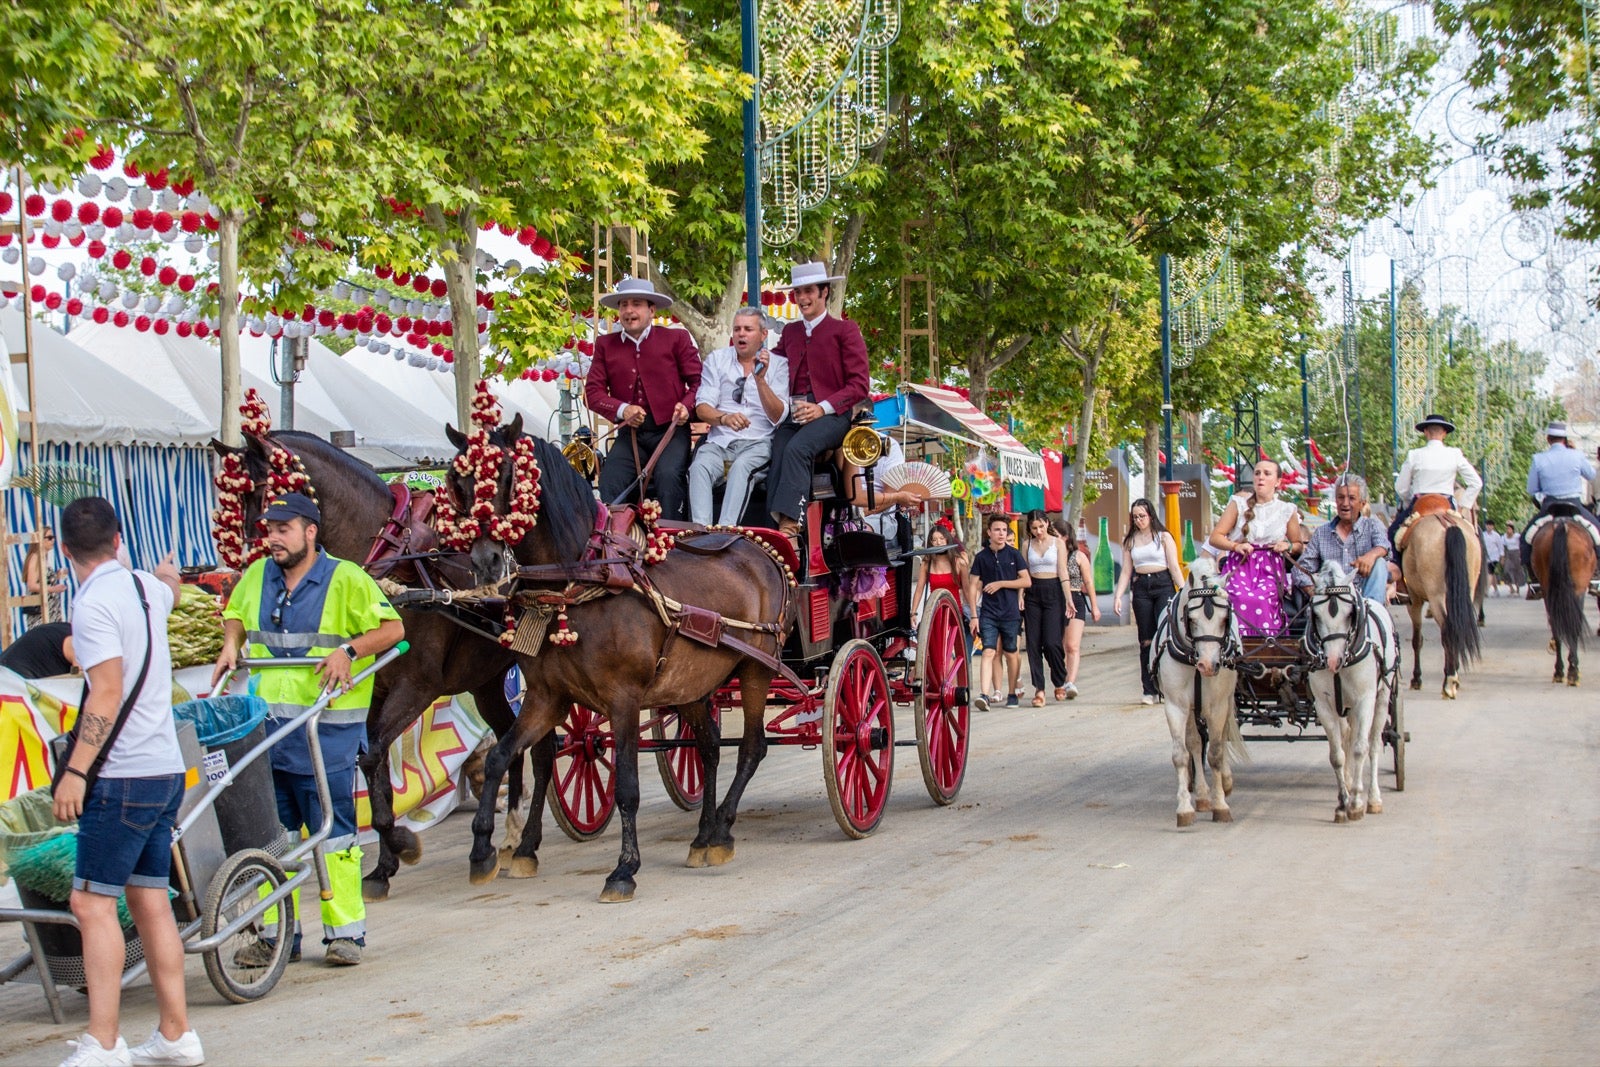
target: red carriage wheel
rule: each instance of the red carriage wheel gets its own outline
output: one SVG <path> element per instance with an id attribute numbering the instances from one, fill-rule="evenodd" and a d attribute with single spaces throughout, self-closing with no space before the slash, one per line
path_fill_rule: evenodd
<path id="1" fill-rule="evenodd" d="M 924 609 L 918 633 L 917 670 L 921 702 L 914 705 L 919 761 L 927 791 L 936 804 L 948 805 L 955 799 L 963 783 L 968 754 L 970 713 L 968 701 L 968 653 L 967 632 L 957 601 L 947 590 L 937 590 Z"/>
<path id="2" fill-rule="evenodd" d="M 549 789 L 550 809 L 557 823 L 568 836 L 577 841 L 591 840 L 605 830 L 615 811 L 615 745 L 609 721 L 601 714 L 574 704 L 566 721 L 557 729 L 558 745 Z"/>
<path id="3" fill-rule="evenodd" d="M 835 654 L 830 672 L 823 711 L 822 732 L 825 761 L 824 778 L 833 812 L 841 829 L 852 838 L 864 838 L 876 830 L 884 812 L 891 785 L 893 757 L 893 706 L 884 667 L 874 647 L 863 639 L 854 639 Z"/>
<path id="4" fill-rule="evenodd" d="M 705 780 L 704 765 L 698 750 L 691 746 L 661 748 L 656 753 L 656 760 L 665 790 L 674 803 L 681 809 L 687 811 L 697 809 L 702 804 Z M 693 742 L 696 736 L 691 725 L 683 721 L 677 712 L 660 708 L 650 721 L 651 737 L 658 742 L 663 740 Z"/>

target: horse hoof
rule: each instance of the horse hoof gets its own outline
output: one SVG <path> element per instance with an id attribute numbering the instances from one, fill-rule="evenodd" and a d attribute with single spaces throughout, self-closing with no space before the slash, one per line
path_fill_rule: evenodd
<path id="1" fill-rule="evenodd" d="M 502 845 L 498 850 L 499 861 L 503 866 L 511 863 L 515 855 L 515 846 L 509 845 Z"/>
<path id="2" fill-rule="evenodd" d="M 469 880 L 471 884 L 480 885 L 492 882 L 497 878 L 500 870 L 500 864 L 498 854 L 491 854 L 490 860 L 483 864 L 472 864 L 469 870 Z"/>
<path id="3" fill-rule="evenodd" d="M 1565 682 L 1565 678 L 1564 674 L 1560 672 L 1553 673 L 1552 684 L 1562 684 Z"/>
<path id="4" fill-rule="evenodd" d="M 364 879 L 362 883 L 362 898 L 365 903 L 377 903 L 386 901 L 389 896 L 390 887 L 388 879 L 373 879 L 369 877 Z"/>
<path id="5" fill-rule="evenodd" d="M 635 883 L 630 880 L 624 881 L 608 882 L 599 897 L 600 903 L 618 903 L 629 902 L 633 899 L 635 890 Z"/>
<path id="6" fill-rule="evenodd" d="M 689 851 L 685 866 L 692 869 L 704 868 L 710 865 L 707 858 L 707 846 L 692 846 Z"/>
<path id="7" fill-rule="evenodd" d="M 533 878 L 537 876 L 539 867 L 536 857 L 512 856 L 507 873 L 510 878 L 520 879 Z"/>
<path id="8" fill-rule="evenodd" d="M 1350 818 L 1349 814 L 1344 808 L 1339 808 L 1335 810 L 1334 821 L 1337 824 L 1347 823 Z"/>
<path id="9" fill-rule="evenodd" d="M 1350 822 L 1359 821 L 1365 816 L 1366 808 L 1352 806 L 1349 811 L 1348 815 Z"/>
<path id="10" fill-rule="evenodd" d="M 1367 814 L 1378 815 L 1383 813 L 1383 802 L 1380 800 L 1373 800 L 1368 802 L 1366 809 Z"/>
<path id="11" fill-rule="evenodd" d="M 1210 798 L 1200 798 L 1195 801 L 1195 810 L 1198 812 L 1208 812 L 1214 809 Z"/>
<path id="12" fill-rule="evenodd" d="M 1579 684 L 1579 677 L 1577 673 L 1573 672 L 1568 677 L 1566 683 L 1569 687 L 1577 687 Z"/>
<path id="13" fill-rule="evenodd" d="M 1230 823 L 1234 820 L 1231 810 L 1227 808 L 1213 808 L 1212 813 L 1212 822 L 1223 823 Z"/>
<path id="14" fill-rule="evenodd" d="M 1423 684 L 1418 680 L 1413 679 L 1410 683 L 1410 690 L 1421 690 Z"/>
<path id="15" fill-rule="evenodd" d="M 1185 828 L 1190 827 L 1194 824 L 1196 816 L 1196 812 L 1191 811 L 1187 812 L 1179 812 L 1176 816 L 1176 824 L 1178 828 Z"/>
<path id="16" fill-rule="evenodd" d="M 735 845 L 710 845 L 706 851 L 706 865 L 712 867 L 724 865 L 732 861 L 735 856 Z"/>
<path id="17" fill-rule="evenodd" d="M 416 865 L 422 857 L 423 847 L 420 838 L 413 832 L 408 829 L 398 827 L 392 832 L 399 847 L 394 848 L 394 852 L 401 861 L 408 865 Z"/>

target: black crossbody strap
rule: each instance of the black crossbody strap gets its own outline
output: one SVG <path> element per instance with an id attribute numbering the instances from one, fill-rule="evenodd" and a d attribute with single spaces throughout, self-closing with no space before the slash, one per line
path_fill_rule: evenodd
<path id="1" fill-rule="evenodd" d="M 147 647 L 141 670 L 129 695 L 123 703 L 107 740 L 97 753 L 89 774 L 89 779 L 96 777 L 116 742 L 141 693 L 147 678 L 153 654 L 153 627 L 148 603 L 142 583 L 134 573 L 130 572 L 144 616 L 147 630 Z M 89 692 L 86 680 L 84 694 L 84 703 Z M 84 704 L 80 703 L 80 716 Z"/>

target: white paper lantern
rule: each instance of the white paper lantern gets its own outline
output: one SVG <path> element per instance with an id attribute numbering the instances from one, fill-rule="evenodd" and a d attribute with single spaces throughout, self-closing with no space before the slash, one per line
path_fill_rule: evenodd
<path id="1" fill-rule="evenodd" d="M 100 282 L 97 291 L 97 296 L 100 301 L 108 303 L 116 298 L 117 290 L 117 285 L 112 281 L 107 279 Z"/>
<path id="2" fill-rule="evenodd" d="M 185 299 L 179 294 L 170 294 L 163 305 L 163 310 L 165 314 L 174 315 L 179 313 L 185 308 Z"/>
<path id="3" fill-rule="evenodd" d="M 342 325 L 338 325 L 333 331 L 335 336 L 342 338 L 347 338 L 351 336 L 353 331 Z"/>
<path id="4" fill-rule="evenodd" d="M 514 278 L 521 274 L 524 269 L 519 260 L 513 258 L 504 262 L 501 267 L 503 274 L 509 278 Z"/>
<path id="5" fill-rule="evenodd" d="M 138 227 L 134 229 L 134 239 L 141 241 L 149 241 L 154 235 L 154 231 L 152 227 Z"/>
<path id="6" fill-rule="evenodd" d="M 139 303 L 139 294 L 131 292 L 125 292 L 121 294 L 120 301 L 123 308 L 129 310 L 135 309 Z"/>
<path id="7" fill-rule="evenodd" d="M 64 231 L 64 224 L 52 218 L 45 220 L 41 228 L 45 235 L 58 238 L 62 236 Z"/>
<path id="8" fill-rule="evenodd" d="M 206 256 L 209 261 L 213 263 L 219 262 L 220 258 L 220 251 L 218 245 L 214 244 L 209 244 L 206 249 Z"/>
<path id="9" fill-rule="evenodd" d="M 392 351 L 393 359 L 397 362 L 406 362 L 409 360 L 406 352 L 397 348 Z"/>
<path id="10" fill-rule="evenodd" d="M 28 260 L 28 271 L 30 275 L 38 276 L 43 274 L 46 264 L 43 258 L 35 255 Z"/>
<path id="11" fill-rule="evenodd" d="M 97 197 L 103 189 L 103 181 L 97 174 L 89 173 L 80 176 L 77 185 L 80 195 L 89 198 Z"/>
<path id="12" fill-rule="evenodd" d="M 119 202 L 128 194 L 129 188 L 125 179 L 120 176 L 113 176 L 104 183 L 104 195 L 113 202 Z"/>
<path id="13" fill-rule="evenodd" d="M 56 274 L 59 279 L 66 282 L 70 282 L 77 272 L 77 268 L 73 263 L 67 262 L 59 265 L 56 270 Z"/>
<path id="14" fill-rule="evenodd" d="M 335 299 L 341 301 L 348 301 L 351 296 L 351 286 L 346 282 L 341 280 L 335 283 L 332 290 Z"/>
<path id="15" fill-rule="evenodd" d="M 174 243 L 184 234 L 176 227 L 171 227 L 166 231 L 158 234 L 159 238 L 164 242 L 170 244 Z"/>
<path id="16" fill-rule="evenodd" d="M 87 238 L 91 240 L 102 240 L 106 235 L 107 231 L 105 225 L 101 222 L 97 221 L 87 226 L 84 231 Z"/>
<path id="17" fill-rule="evenodd" d="M 172 212 L 181 210 L 182 198 L 169 187 L 160 191 L 156 198 L 160 210 Z"/>
<path id="18" fill-rule="evenodd" d="M 74 240 L 80 237 L 84 231 L 83 225 L 74 218 L 63 225 L 63 236 L 70 240 Z"/>
<path id="19" fill-rule="evenodd" d="M 78 276 L 77 289 L 80 296 L 90 299 L 98 286 L 100 280 L 91 273 L 85 273 Z"/>
<path id="20" fill-rule="evenodd" d="M 268 332 L 276 333 L 282 330 L 283 326 L 283 321 L 282 317 L 276 314 L 268 314 L 264 320 L 264 324 Z"/>
<path id="21" fill-rule="evenodd" d="M 131 243 L 134 239 L 136 231 L 132 224 L 126 221 L 118 225 L 113 238 L 116 243 L 123 244 Z"/>
<path id="22" fill-rule="evenodd" d="M 19 262 L 21 258 L 21 253 L 17 246 L 12 245 L 0 250 L 0 258 L 7 264 L 15 264 Z"/>
<path id="23" fill-rule="evenodd" d="M 152 293 L 147 295 L 144 299 L 143 304 L 143 310 L 148 313 L 155 314 L 160 310 L 162 302 L 161 297 L 157 294 Z"/>
<path id="24" fill-rule="evenodd" d="M 154 193 L 148 186 L 140 185 L 130 189 L 130 203 L 136 209 L 152 207 L 154 200 Z"/>
<path id="25" fill-rule="evenodd" d="M 185 250 L 191 254 L 199 254 L 204 250 L 206 243 L 205 239 L 197 234 L 190 234 L 185 237 L 184 244 Z"/>
<path id="26" fill-rule="evenodd" d="M 49 196 L 56 196 L 60 191 L 51 181 L 44 181 L 39 184 L 39 190 Z"/>
<path id="27" fill-rule="evenodd" d="M 211 204 L 207 196 L 201 192 L 194 192 L 189 195 L 186 201 L 187 208 L 203 215 L 209 212 Z"/>

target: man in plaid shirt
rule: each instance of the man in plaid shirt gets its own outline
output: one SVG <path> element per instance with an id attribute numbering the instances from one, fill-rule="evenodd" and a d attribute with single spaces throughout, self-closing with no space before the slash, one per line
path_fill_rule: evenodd
<path id="1" fill-rule="evenodd" d="M 1363 592 L 1366 597 L 1380 604 L 1387 603 L 1387 586 L 1391 578 L 1388 537 L 1383 525 L 1376 518 L 1361 515 L 1368 498 L 1367 482 L 1359 475 L 1347 473 L 1339 476 L 1335 484 L 1334 499 L 1337 519 L 1317 527 L 1293 573 L 1297 584 L 1310 588 L 1313 577 L 1326 560 L 1335 560 L 1362 578 Z"/>

